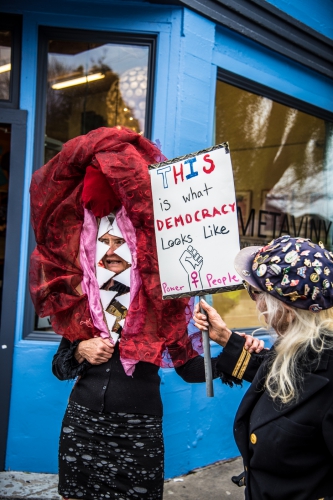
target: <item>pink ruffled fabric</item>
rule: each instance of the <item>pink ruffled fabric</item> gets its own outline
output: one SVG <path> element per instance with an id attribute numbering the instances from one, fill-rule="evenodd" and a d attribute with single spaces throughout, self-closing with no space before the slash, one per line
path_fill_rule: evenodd
<path id="1" fill-rule="evenodd" d="M 130 250 L 132 258 L 132 262 L 130 270 L 130 302 L 136 297 L 142 283 L 137 265 L 137 241 L 134 227 L 127 215 L 125 208 L 123 207 L 116 213 L 116 220 L 119 228 Z M 135 369 L 135 365 L 137 364 L 138 360 L 123 358 L 125 357 L 120 357 L 122 364 L 127 375 L 132 375 Z M 126 320 L 123 330 L 126 334 Z"/>
<path id="2" fill-rule="evenodd" d="M 135 298 L 139 290 L 142 283 L 139 272 L 137 264 L 137 243 L 135 231 L 133 225 L 128 217 L 123 206 L 116 214 L 116 220 L 119 228 L 129 248 L 132 258 L 132 262 L 130 270 L 130 297 L 131 301 Z M 123 330 L 126 332 L 126 322 Z"/>
<path id="3" fill-rule="evenodd" d="M 80 262 L 83 272 L 83 276 L 81 286 L 82 290 L 87 296 L 92 319 L 94 325 L 100 332 L 100 336 L 103 338 L 111 338 L 103 318 L 103 312 L 100 300 L 100 293 L 98 284 L 95 273 L 95 259 L 97 232 L 98 231 L 96 218 L 95 217 L 90 210 L 84 209 L 84 220 L 80 237 Z"/>
<path id="4" fill-rule="evenodd" d="M 96 219 L 90 210 L 84 209 L 84 221 L 80 238 L 80 261 L 83 272 L 83 278 L 81 283 L 82 291 L 87 295 L 93 323 L 96 328 L 100 330 L 100 336 L 103 338 L 111 338 L 105 324 L 103 317 L 103 312 L 100 300 L 100 292 L 98 283 L 95 274 L 95 262 L 96 242 L 98 229 Z M 116 216 L 117 222 L 125 240 L 128 245 L 132 255 L 132 261 L 130 281 L 131 281 L 131 300 L 138 292 L 141 282 L 137 267 L 136 240 L 134 228 L 127 216 L 123 206 Z M 127 359 L 120 357 L 125 372 L 128 376 L 132 375 L 138 360 Z"/>

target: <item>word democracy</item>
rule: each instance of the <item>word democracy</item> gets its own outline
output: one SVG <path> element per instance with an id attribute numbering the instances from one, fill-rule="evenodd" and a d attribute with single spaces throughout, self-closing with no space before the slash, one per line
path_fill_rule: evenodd
<path id="1" fill-rule="evenodd" d="M 215 206 L 211 209 L 203 209 L 197 210 L 192 214 L 188 213 L 184 215 L 169 217 L 163 220 L 156 219 L 158 231 L 161 231 L 165 226 L 165 229 L 169 229 L 173 227 L 183 226 L 186 224 L 190 224 L 195 221 L 195 222 L 199 222 L 207 218 L 211 218 L 232 212 L 235 212 L 236 206 L 235 202 L 230 204 L 223 204 L 219 210 Z"/>

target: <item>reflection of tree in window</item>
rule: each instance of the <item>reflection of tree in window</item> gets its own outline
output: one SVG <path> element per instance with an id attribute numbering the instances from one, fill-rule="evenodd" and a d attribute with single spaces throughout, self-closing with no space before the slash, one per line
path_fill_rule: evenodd
<path id="1" fill-rule="evenodd" d="M 74 69 L 66 67 L 60 62 L 53 59 L 49 66 L 49 83 L 47 97 L 47 121 L 46 132 L 47 136 L 57 139 L 63 142 L 78 135 L 86 133 L 99 127 L 107 125 L 105 106 L 105 99 L 108 91 L 114 82 L 118 80 L 118 75 L 112 72 L 110 68 L 102 64 L 100 66 L 94 65 L 90 68 L 88 75 L 84 72 L 83 66 L 79 66 Z M 104 79 L 88 82 L 80 85 L 70 86 L 58 90 L 51 87 L 56 83 L 74 80 L 74 79 L 91 75 L 99 73 L 104 75 Z"/>
<path id="2" fill-rule="evenodd" d="M 147 78 L 147 69 L 140 67 L 134 67 L 122 73 L 119 80 L 113 84 L 109 91 L 106 103 L 108 108 L 108 125 L 112 127 L 112 123 L 115 119 L 114 125 L 120 125 L 128 127 L 139 133 L 143 131 L 144 127 L 146 100 Z"/>
<path id="3" fill-rule="evenodd" d="M 137 120 L 133 117 L 134 111 L 124 101 L 121 94 L 120 90 L 119 79 L 114 82 L 109 91 L 106 100 L 107 112 L 107 116 L 108 126 L 112 127 L 113 126 L 119 125 L 128 127 L 138 132 L 140 131 L 139 124 Z"/>
<path id="4" fill-rule="evenodd" d="M 81 76 L 83 72 L 79 70 L 74 72 L 67 68 L 60 62 L 55 60 L 54 60 L 49 64 L 48 73 L 48 80 L 49 84 L 47 90 L 46 113 L 46 136 L 65 142 L 68 138 L 68 122 L 70 118 L 72 108 L 71 97 L 69 93 L 64 91 L 54 91 L 51 86 L 52 83 L 57 81 L 61 78 Z"/>
<path id="5" fill-rule="evenodd" d="M 46 117 L 46 142 L 45 161 L 47 161 L 60 151 L 62 143 L 74 137 L 103 126 L 113 126 L 120 125 L 128 127 L 141 133 L 140 122 L 144 124 L 146 92 L 146 69 L 143 77 L 141 68 L 134 68 L 135 77 L 141 79 L 138 83 L 131 81 L 130 86 L 137 85 L 138 88 L 134 89 L 133 96 L 125 100 L 122 94 L 122 87 L 127 83 L 122 81 L 127 75 L 119 77 L 110 67 L 104 64 L 101 57 L 98 63 L 90 65 L 89 74 L 85 73 L 83 66 L 79 66 L 74 69 L 65 65 L 57 59 L 52 59 L 49 64 L 48 73 L 48 81 Z M 70 86 L 58 90 L 51 87 L 56 83 L 70 81 L 78 78 L 102 73 L 103 78 L 95 81 L 91 81 L 80 85 Z"/>
<path id="6" fill-rule="evenodd" d="M 112 127 L 120 125 L 130 128 L 139 133 L 143 133 L 145 122 L 147 83 L 147 63 L 142 60 L 147 58 L 148 53 L 146 48 L 139 48 L 133 44 L 125 47 L 121 45 L 77 41 L 49 40 L 47 91 L 45 141 L 45 153 L 44 162 L 48 161 L 60 151 L 63 143 L 75 137 L 100 127 Z M 117 72 L 112 69 L 115 64 Z"/>
<path id="7" fill-rule="evenodd" d="M 328 202 L 327 163 L 325 159 L 325 147 L 330 141 L 332 136 L 327 130 L 327 125 L 324 120 L 276 102 L 263 96 L 253 94 L 218 80 L 216 98 L 216 126 L 217 142 L 228 140 L 230 144 L 235 178 L 236 191 L 252 190 L 251 207 L 255 212 L 253 221 L 249 223 L 246 235 L 242 235 L 243 243 L 258 243 L 249 239 L 261 238 L 266 234 L 266 239 L 279 236 L 280 232 L 295 232 L 297 236 L 310 237 L 311 229 L 318 218 L 323 219 L 321 237 L 325 237 L 324 221 L 328 228 L 330 210 Z M 267 212 L 260 217 L 260 209 Z M 304 220 L 309 216 L 309 221 Z"/>

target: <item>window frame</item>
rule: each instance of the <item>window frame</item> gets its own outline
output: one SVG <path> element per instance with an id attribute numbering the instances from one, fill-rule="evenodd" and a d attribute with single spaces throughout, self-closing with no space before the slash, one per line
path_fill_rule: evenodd
<path id="1" fill-rule="evenodd" d="M 279 91 L 236 74 L 219 67 L 217 69 L 217 79 L 223 82 L 260 96 L 265 97 L 284 105 L 293 108 L 329 122 L 333 122 L 333 113 L 324 109 L 283 93 Z"/>
<path id="2" fill-rule="evenodd" d="M 44 157 L 43 153 L 44 149 L 44 139 L 46 112 L 45 114 L 47 85 L 46 76 L 47 72 L 48 50 L 48 40 L 82 41 L 134 45 L 148 46 L 149 50 L 148 61 L 146 114 L 144 136 L 150 140 L 152 131 L 154 85 L 155 79 L 156 57 L 156 51 L 157 35 L 146 34 L 140 35 L 129 33 L 111 32 L 65 28 L 56 28 L 45 26 L 40 26 L 38 39 L 37 90 L 38 99 L 36 101 L 35 136 L 33 167 L 34 172 L 43 165 Z M 35 318 L 35 311 L 31 301 L 27 279 L 25 307 L 25 316 L 23 332 L 23 337 L 25 340 L 60 341 L 59 335 L 53 332 L 46 332 L 35 330 L 34 326 Z M 32 229 L 30 229 L 28 251 L 30 256 L 36 245 L 34 235 Z"/>

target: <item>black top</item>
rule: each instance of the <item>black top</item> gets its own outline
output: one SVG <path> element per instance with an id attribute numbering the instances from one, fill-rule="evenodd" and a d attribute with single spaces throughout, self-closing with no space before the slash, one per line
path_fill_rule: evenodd
<path id="1" fill-rule="evenodd" d="M 255 362 L 258 368 L 256 375 L 254 365 L 248 369 L 247 376 L 252 383 L 242 400 L 237 412 L 234 425 L 234 438 L 244 460 L 246 489 L 245 500 L 311 500 L 318 499 L 333 500 L 333 348 L 325 349 L 320 356 L 314 352 L 308 352 L 302 357 L 298 374 L 299 392 L 298 398 L 285 405 L 278 400 L 274 401 L 265 389 L 265 382 L 270 365 L 271 356 L 274 356 L 274 347 L 269 351 L 262 351 L 262 355 L 254 355 L 248 366 Z M 232 343 L 235 354 L 239 339 L 235 338 Z M 242 346 L 238 345 L 239 360 L 242 354 Z"/>
<path id="2" fill-rule="evenodd" d="M 159 389 L 160 385 L 159 367 L 153 364 L 139 361 L 136 365 L 132 376 L 127 376 L 120 360 L 119 347 L 117 342 L 113 355 L 108 362 L 98 365 L 93 365 L 85 360 L 80 365 L 74 357 L 74 353 L 79 341 L 73 343 L 63 338 L 53 359 L 52 370 L 55 376 L 62 381 L 79 377 L 72 391 L 70 399 L 81 405 L 96 411 L 107 412 L 129 412 L 162 416 L 162 403 Z M 204 358 L 198 355 L 180 367 L 176 368 L 176 372 L 187 382 L 198 383 L 205 381 Z M 214 379 L 221 375 L 222 381 L 230 383 L 216 366 L 220 356 L 212 359 L 212 371 Z"/>
<path id="3" fill-rule="evenodd" d="M 74 353 L 79 341 L 72 343 L 68 340 L 63 338 L 53 359 L 52 370 L 55 376 L 61 380 L 78 379 L 71 393 L 70 399 L 81 405 L 93 410 L 103 412 L 129 412 L 162 416 L 162 403 L 160 393 L 160 384 L 159 367 L 151 363 L 145 362 L 137 362 L 132 376 L 126 375 L 120 359 L 119 343 L 116 343 L 113 355 L 107 362 L 99 365 L 93 365 L 85 360 L 80 365 L 74 357 Z M 196 383 L 205 382 L 204 358 L 198 355 L 180 367 L 176 368 L 176 372 L 187 382 Z M 222 381 L 230 384 L 231 377 L 221 373 L 221 369 L 216 367 L 219 358 L 212 358 L 212 372 L 214 378 L 221 377 Z M 117 291 L 121 295 L 128 292 L 129 288 L 115 280 L 110 290 Z M 108 282 L 101 288 L 107 288 Z"/>

